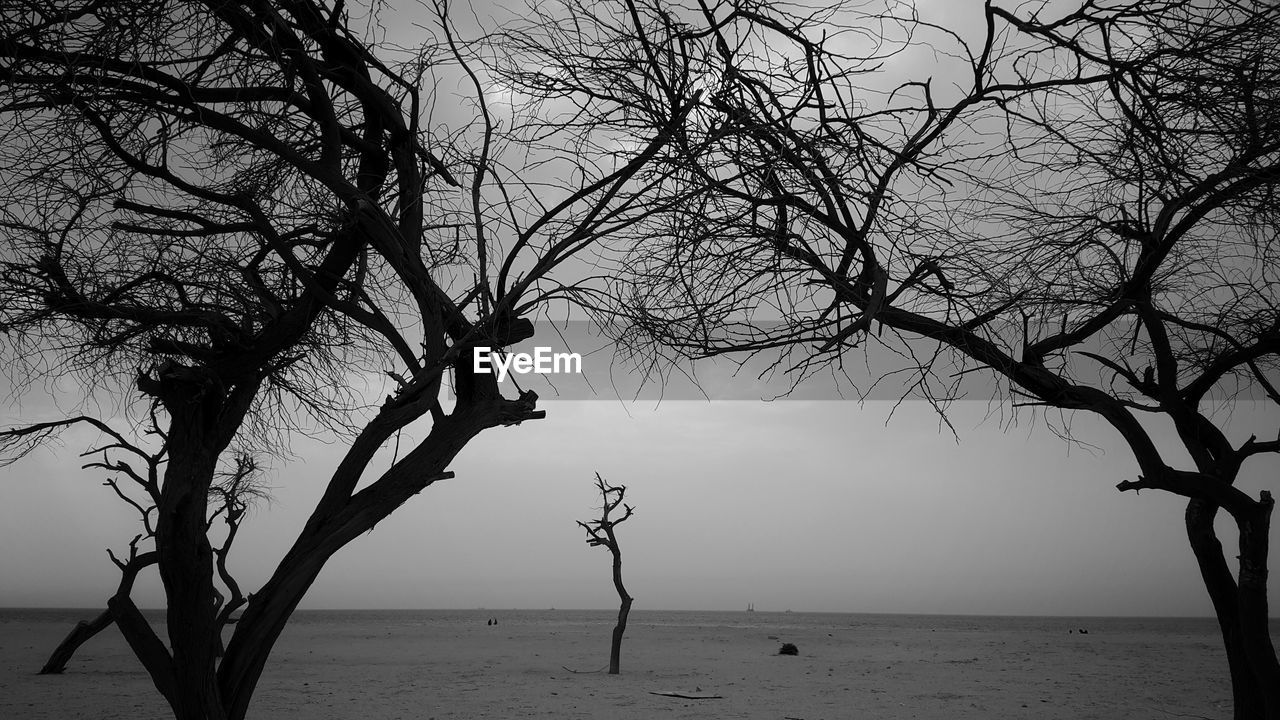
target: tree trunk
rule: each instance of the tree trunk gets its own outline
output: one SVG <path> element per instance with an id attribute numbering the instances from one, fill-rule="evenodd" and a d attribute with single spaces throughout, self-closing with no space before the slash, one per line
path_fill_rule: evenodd
<path id="1" fill-rule="evenodd" d="M 1231 681 L 1234 711 L 1233 720 L 1261 720 L 1267 717 L 1262 691 L 1246 655 L 1240 615 L 1240 603 L 1238 590 L 1213 526 L 1219 507 L 1205 500 L 1193 499 L 1188 502 L 1185 520 L 1189 540 L 1197 561 L 1204 584 L 1212 602 L 1224 643 Z"/>
<path id="2" fill-rule="evenodd" d="M 168 633 L 175 674 L 174 696 L 169 700 L 178 720 L 224 720 L 226 716 L 218 690 L 216 672 L 221 642 L 215 600 L 213 552 L 205 532 L 206 505 L 209 483 L 213 476 L 217 454 L 214 447 L 199 447 L 190 455 L 172 450 L 160 503 L 156 531 L 160 575 L 166 591 Z M 170 448 L 179 448 L 171 431 Z"/>
<path id="3" fill-rule="evenodd" d="M 283 557 L 270 578 L 248 602 L 227 644 L 218 674 L 218 683 L 225 701 L 227 720 L 243 720 L 271 651 L 298 604 L 333 555 L 435 481 L 449 475 L 445 469 L 469 441 L 484 430 L 502 423 L 495 411 L 521 407 L 509 401 L 461 404 L 443 420 L 437 421 L 426 438 L 374 484 L 346 497 L 336 497 L 332 505 L 323 499 L 288 552 Z M 347 492 L 351 492 L 365 464 L 356 462 Z M 530 407 L 519 419 L 536 419 Z M 342 484 L 331 479 L 330 489 Z"/>
<path id="4" fill-rule="evenodd" d="M 617 624 L 613 629 L 608 674 L 620 674 L 620 651 L 630 609 L 633 599 L 627 592 L 622 582 L 621 569 L 621 556 L 614 539 L 614 543 L 610 548 L 613 558 L 613 579 L 615 587 L 620 599 L 620 607 Z"/>
<path id="5" fill-rule="evenodd" d="M 1237 518 L 1240 543 L 1240 560 L 1238 590 L 1239 620 L 1244 654 L 1252 671 L 1260 692 L 1265 711 L 1261 716 L 1267 720 L 1280 720 L 1280 667 L 1270 635 L 1268 612 L 1267 591 L 1269 540 L 1269 522 L 1274 503 L 1270 493 L 1263 490 L 1259 503 L 1247 517 Z"/>
<path id="6" fill-rule="evenodd" d="M 617 623 L 613 631 L 609 664 L 609 674 L 620 674 L 620 650 L 629 612 L 633 599 L 624 595 L 621 602 Z"/>
<path id="7" fill-rule="evenodd" d="M 214 553 L 208 537 L 208 501 L 219 458 L 241 424 L 256 393 L 257 381 L 228 386 L 210 370 L 174 364 L 157 369 L 154 380 L 141 377 L 138 387 L 160 399 L 170 417 L 166 441 L 168 460 L 156 505 L 155 542 L 158 572 L 165 591 L 170 669 L 166 671 L 167 699 L 177 720 L 226 720 L 228 716 L 217 679 L 222 629 L 218 616 Z"/>
<path id="8" fill-rule="evenodd" d="M 228 720 L 242 720 L 246 716 L 251 699 L 275 644 L 295 609 L 307 591 L 317 578 L 331 553 L 300 542 L 283 560 L 271 578 L 250 601 L 227 645 L 219 673 L 219 685 L 226 700 Z"/>
<path id="9" fill-rule="evenodd" d="M 64 672 L 67 664 L 81 645 L 114 623 L 115 617 L 113 612 L 109 607 L 91 621 L 80 621 L 54 650 L 38 674 L 60 674 Z"/>
<path id="10" fill-rule="evenodd" d="M 218 692 L 215 673 L 211 671 L 206 674 L 191 672 L 183 672 L 179 669 L 180 682 L 171 705 L 176 720 L 227 720 L 228 716 L 225 710 L 222 698 Z"/>

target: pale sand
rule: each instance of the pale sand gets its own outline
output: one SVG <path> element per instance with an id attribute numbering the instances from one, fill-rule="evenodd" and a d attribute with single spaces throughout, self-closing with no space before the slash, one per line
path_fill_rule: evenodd
<path id="1" fill-rule="evenodd" d="M 634 614 L 623 647 L 622 675 L 572 674 L 561 668 L 593 669 L 606 663 L 610 625 L 608 613 L 485 611 L 411 614 L 304 616 L 290 625 L 269 664 L 249 715 L 255 719 L 602 718 L 623 720 L 657 718 L 869 718 L 949 718 L 1126 719 L 1185 717 L 1229 718 L 1230 708 L 1224 657 L 1208 622 L 1146 627 L 1139 621 L 1046 620 L 828 615 L 818 617 L 772 613 Z M 0 610 L 0 719 L 167 718 L 166 708 L 113 627 L 86 645 L 63 676 L 35 676 L 47 653 L 70 628 L 65 621 Z M 697 691 L 722 699 L 688 700 L 649 694 L 654 690 Z M 775 655 L 784 640 L 800 647 L 798 658 Z M 1083 623 L 1092 630 L 1087 636 L 1067 632 Z M 497 627 L 486 626 L 486 617 L 500 618 Z"/>

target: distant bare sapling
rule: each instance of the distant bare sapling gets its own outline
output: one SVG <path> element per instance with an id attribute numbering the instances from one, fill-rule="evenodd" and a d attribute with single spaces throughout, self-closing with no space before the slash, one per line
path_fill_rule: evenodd
<path id="1" fill-rule="evenodd" d="M 626 486 L 611 486 L 597 473 L 596 484 L 603 501 L 600 518 L 589 522 L 577 521 L 587 534 L 587 544 L 593 547 L 606 547 L 612 555 L 612 579 L 620 600 L 620 606 L 617 623 L 612 634 L 608 674 L 618 674 L 620 670 L 620 648 L 633 598 L 629 595 L 624 586 L 621 573 L 621 554 L 615 531 L 616 526 L 630 518 L 634 508 L 624 502 Z M 621 516 L 616 514 L 619 507 L 624 508 Z"/>

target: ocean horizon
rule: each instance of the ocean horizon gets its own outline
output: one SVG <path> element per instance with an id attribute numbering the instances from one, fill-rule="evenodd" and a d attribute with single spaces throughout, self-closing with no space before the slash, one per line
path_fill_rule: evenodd
<path id="1" fill-rule="evenodd" d="M 1217 631 L 1216 619 L 1210 616 L 998 615 L 955 613 L 929 613 L 835 612 L 776 610 L 692 610 L 646 609 L 633 607 L 629 615 L 629 628 L 645 625 L 668 627 L 721 625 L 728 628 L 747 629 L 758 627 L 786 628 L 851 627 L 926 627 L 936 629 L 977 630 L 984 628 L 1007 630 L 1028 630 L 1057 627 L 1074 630 L 1087 622 L 1097 629 L 1119 632 L 1145 631 L 1194 632 Z M 524 624 L 591 624 L 616 622 L 617 609 L 581 608 L 522 608 L 479 607 L 475 608 L 327 608 L 299 609 L 292 616 L 290 623 L 374 624 L 463 623 L 495 619 Z M 76 622 L 96 616 L 103 608 L 0 607 L 0 622 Z M 164 610 L 159 608 L 141 608 L 144 615 L 154 622 L 164 623 Z"/>

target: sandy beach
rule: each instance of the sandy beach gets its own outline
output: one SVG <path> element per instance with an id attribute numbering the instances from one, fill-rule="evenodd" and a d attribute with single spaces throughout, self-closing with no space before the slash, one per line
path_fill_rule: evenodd
<path id="1" fill-rule="evenodd" d="M 1110 718 L 1230 717 L 1230 697 L 1223 658 L 1211 620 L 1015 618 L 778 613 L 634 612 L 623 649 L 622 675 L 588 672 L 606 664 L 612 614 L 605 611 L 468 611 L 316 611 L 299 613 L 283 637 L 255 697 L 249 717 L 265 719 L 368 720 L 471 718 L 800 718 L 807 720 L 843 718 Z M 167 709 L 114 628 L 85 645 L 64 676 L 39 676 L 34 673 L 74 619 L 87 611 L 0 611 L 0 717 L 16 719 L 164 719 Z M 792 658 L 775 654 L 783 641 L 797 644 L 800 654 Z M 653 692 L 718 695 L 718 699 L 682 699 Z"/>

